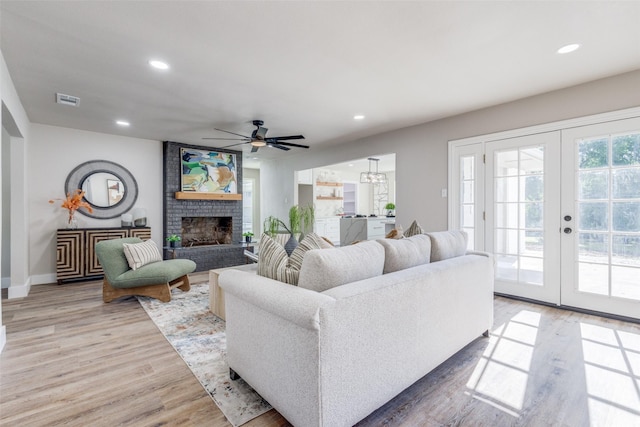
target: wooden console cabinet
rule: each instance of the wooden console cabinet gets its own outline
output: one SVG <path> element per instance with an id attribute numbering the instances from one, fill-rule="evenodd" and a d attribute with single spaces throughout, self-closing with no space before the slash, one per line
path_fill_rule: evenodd
<path id="1" fill-rule="evenodd" d="M 57 229 L 56 265 L 57 269 L 57 280 L 58 284 L 70 281 L 86 280 L 99 278 L 104 274 L 95 254 L 95 245 L 98 241 L 128 237 L 137 237 L 143 240 L 151 239 L 151 229 L 147 227 L 137 227 L 135 228 L 97 228 L 75 229 Z"/>

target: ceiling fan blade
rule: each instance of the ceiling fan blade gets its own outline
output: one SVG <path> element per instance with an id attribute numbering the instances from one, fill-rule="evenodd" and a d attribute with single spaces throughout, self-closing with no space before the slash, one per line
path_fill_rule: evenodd
<path id="1" fill-rule="evenodd" d="M 216 147 L 219 148 L 228 148 L 233 147 L 238 145 L 242 145 L 251 142 L 249 141 L 245 141 L 247 142 L 242 142 L 226 146 L 220 147 Z"/>
<path id="2" fill-rule="evenodd" d="M 237 141 L 241 141 L 244 139 L 236 138 L 226 138 L 208 137 L 204 137 L 201 139 L 208 140 L 220 140 Z M 248 141 L 249 141 L 248 137 L 247 140 Z"/>
<path id="3" fill-rule="evenodd" d="M 269 146 L 280 149 L 285 151 L 289 151 L 291 149 L 282 145 L 280 145 L 276 143 L 267 143 Z"/>
<path id="4" fill-rule="evenodd" d="M 308 149 L 310 147 L 306 145 L 297 144 L 293 143 L 282 142 L 277 140 L 272 142 L 274 144 L 284 145 L 293 147 L 304 148 Z"/>
<path id="5" fill-rule="evenodd" d="M 251 153 L 254 153 L 258 151 L 259 147 L 257 146 L 252 146 Z"/>
<path id="6" fill-rule="evenodd" d="M 281 140 L 279 141 L 286 140 L 291 140 L 304 139 L 306 138 L 302 135 L 291 135 L 289 136 L 282 136 L 270 137 L 267 139 Z"/>
<path id="7" fill-rule="evenodd" d="M 218 131 L 227 133 L 242 137 L 246 139 L 251 139 L 250 137 L 243 135 L 228 131 L 216 128 L 213 128 Z"/>

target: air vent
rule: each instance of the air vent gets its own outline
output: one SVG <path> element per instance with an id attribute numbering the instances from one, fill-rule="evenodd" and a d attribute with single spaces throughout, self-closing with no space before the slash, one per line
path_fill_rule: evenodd
<path id="1" fill-rule="evenodd" d="M 66 105 L 77 107 L 78 106 L 80 102 L 80 98 L 74 96 L 62 94 L 60 93 L 56 93 L 56 103 Z"/>

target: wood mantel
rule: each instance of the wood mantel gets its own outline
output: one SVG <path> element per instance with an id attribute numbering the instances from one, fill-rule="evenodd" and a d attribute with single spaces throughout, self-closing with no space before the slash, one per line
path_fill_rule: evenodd
<path id="1" fill-rule="evenodd" d="M 242 194 L 220 193 L 189 192 L 175 192 L 175 199 L 190 200 L 242 200 Z"/>

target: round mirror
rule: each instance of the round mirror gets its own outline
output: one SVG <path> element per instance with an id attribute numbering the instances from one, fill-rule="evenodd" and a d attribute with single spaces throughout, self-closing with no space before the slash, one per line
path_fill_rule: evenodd
<path id="1" fill-rule="evenodd" d="M 77 189 L 82 189 L 85 193 L 85 199 L 93 208 L 93 213 L 89 213 L 85 210 L 77 210 L 82 214 L 92 218 L 107 219 L 117 217 L 132 208 L 137 198 L 137 183 L 129 171 L 123 167 L 113 162 L 102 160 L 96 160 L 83 163 L 74 169 L 69 175 L 65 184 L 65 193 L 72 193 Z"/>
<path id="2" fill-rule="evenodd" d="M 117 176 L 110 173 L 102 172 L 97 172 L 87 176 L 81 184 L 81 188 L 85 193 L 85 198 L 92 206 L 104 208 L 114 206 L 121 202 L 125 193 L 125 188 L 123 183 Z"/>

